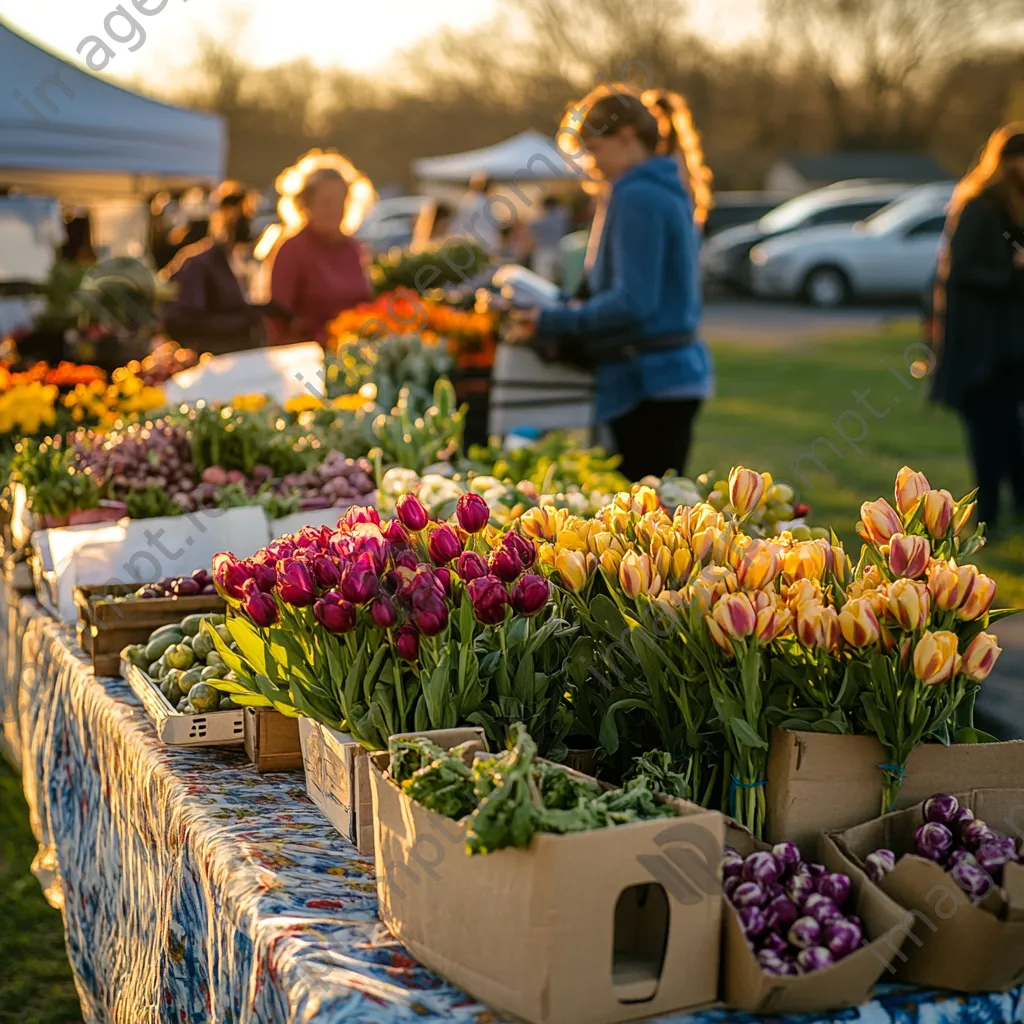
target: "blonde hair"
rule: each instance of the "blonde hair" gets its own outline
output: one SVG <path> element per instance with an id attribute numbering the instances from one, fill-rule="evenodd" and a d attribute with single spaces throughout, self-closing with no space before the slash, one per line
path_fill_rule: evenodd
<path id="1" fill-rule="evenodd" d="M 582 151 L 581 142 L 588 132 L 595 133 L 587 121 L 592 112 L 609 106 L 613 98 L 626 110 L 632 101 L 640 103 L 656 122 L 658 139 L 654 152 L 675 157 L 680 166 L 680 177 L 691 198 L 696 224 L 703 226 L 713 205 L 712 184 L 713 174 L 705 162 L 700 136 L 695 127 L 688 104 L 680 94 L 668 90 L 650 89 L 642 92 L 625 83 L 598 86 L 578 102 L 567 107 L 556 141 L 564 153 L 593 174 L 592 164 Z M 617 113 L 613 119 L 620 127 L 626 121 Z M 596 191 L 592 184 L 587 191 Z"/>

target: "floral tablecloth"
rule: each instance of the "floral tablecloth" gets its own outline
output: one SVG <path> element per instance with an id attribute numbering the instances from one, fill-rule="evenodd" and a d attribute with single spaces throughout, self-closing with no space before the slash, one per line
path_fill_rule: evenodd
<path id="1" fill-rule="evenodd" d="M 482 1024 L 497 1017 L 410 959 L 377 921 L 373 866 L 341 839 L 305 796 L 301 772 L 258 777 L 239 752 L 168 749 L 159 743 L 146 714 L 123 680 L 97 679 L 85 664 L 71 630 L 52 621 L 27 600 L 19 608 L 23 655 L 17 714 L 25 786 L 40 847 L 36 867 L 51 900 L 63 911 L 69 954 L 88 1024 L 242 1024 L 396 1024 L 427 1019 Z M 1024 993 L 963 998 L 888 987 L 876 1002 L 833 1018 L 866 1024 L 1024 1021 Z M 717 1011 L 671 1018 L 676 1024 L 755 1020 L 744 1015 Z"/>

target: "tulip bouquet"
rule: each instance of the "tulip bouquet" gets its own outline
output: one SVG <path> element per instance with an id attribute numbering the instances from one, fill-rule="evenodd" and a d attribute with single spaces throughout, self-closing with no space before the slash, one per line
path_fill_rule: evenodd
<path id="1" fill-rule="evenodd" d="M 226 626 L 254 671 L 253 678 L 263 697 L 291 702 L 302 714 L 346 731 L 369 749 L 384 749 L 391 734 L 481 723 L 503 744 L 505 724 L 528 719 L 555 753 L 568 728 L 558 644 L 567 645 L 574 630 L 555 615 L 548 581 L 529 571 L 534 562 L 534 547 L 516 535 L 500 538 L 489 529 L 490 509 L 479 495 L 464 495 L 450 524 L 431 521 L 424 506 L 412 494 L 399 501 L 397 518 L 385 523 L 374 509 L 352 508 L 334 530 L 309 528 L 279 540 L 244 562 L 222 553 L 214 562 L 214 580 L 233 611 Z"/>

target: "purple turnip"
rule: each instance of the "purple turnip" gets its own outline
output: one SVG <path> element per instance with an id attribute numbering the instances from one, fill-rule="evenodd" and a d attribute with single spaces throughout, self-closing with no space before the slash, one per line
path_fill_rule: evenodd
<path id="1" fill-rule="evenodd" d="M 880 882 L 882 878 L 894 869 L 896 861 L 893 851 L 886 849 L 879 849 L 865 857 L 865 871 L 869 878 L 876 883 Z"/>
<path id="2" fill-rule="evenodd" d="M 974 814 L 972 810 L 966 807 L 961 806 L 954 815 L 952 820 L 948 823 L 951 830 L 957 835 L 962 835 L 963 826 L 968 822 L 974 820 Z"/>
<path id="3" fill-rule="evenodd" d="M 758 963 L 762 970 L 768 973 L 777 974 L 782 974 L 785 967 L 785 963 L 777 952 L 770 950 L 761 950 L 757 955 Z"/>
<path id="4" fill-rule="evenodd" d="M 796 905 L 786 895 L 773 899 L 768 905 L 765 912 L 765 920 L 770 929 L 784 935 L 799 917 L 799 911 Z"/>
<path id="5" fill-rule="evenodd" d="M 758 851 L 745 858 L 743 869 L 743 878 L 749 881 L 756 882 L 763 886 L 767 886 L 777 881 L 782 875 L 782 866 L 772 854 L 766 851 Z"/>
<path id="6" fill-rule="evenodd" d="M 771 966 L 762 968 L 766 974 L 774 976 L 798 976 L 800 972 L 795 963 L 787 959 L 781 959 L 778 963 Z"/>
<path id="7" fill-rule="evenodd" d="M 762 886 L 755 882 L 745 881 L 736 887 L 731 897 L 733 905 L 737 907 L 751 906 L 762 907 L 766 904 L 766 894 Z"/>
<path id="8" fill-rule="evenodd" d="M 212 466 L 205 469 L 201 475 L 202 483 L 211 485 L 216 488 L 226 486 L 229 481 L 227 472 L 221 466 Z"/>
<path id="9" fill-rule="evenodd" d="M 973 853 L 963 848 L 958 848 L 951 852 L 947 861 L 947 869 L 950 870 L 958 864 L 964 862 L 974 865 L 978 863 Z"/>
<path id="10" fill-rule="evenodd" d="M 742 876 L 738 875 L 732 875 L 724 879 L 723 886 L 723 891 L 726 897 L 731 900 L 736 888 L 743 884 Z"/>
<path id="11" fill-rule="evenodd" d="M 841 911 L 832 899 L 819 893 L 814 893 L 806 899 L 803 908 L 803 912 L 817 920 L 820 924 L 825 925 L 843 917 Z"/>
<path id="12" fill-rule="evenodd" d="M 781 842 L 772 847 L 772 853 L 785 870 L 793 871 L 802 863 L 802 858 L 799 850 L 796 845 L 790 842 Z"/>
<path id="13" fill-rule="evenodd" d="M 749 939 L 753 939 L 765 931 L 766 927 L 765 918 L 761 908 L 754 906 L 748 906 L 736 909 L 737 916 L 744 933 Z"/>
<path id="14" fill-rule="evenodd" d="M 840 908 L 844 906 L 849 898 L 851 889 L 851 882 L 849 877 L 843 874 L 830 872 L 817 880 L 817 892 L 829 898 Z"/>
<path id="15" fill-rule="evenodd" d="M 173 593 L 179 597 L 196 596 L 200 594 L 202 589 L 198 583 L 191 579 L 180 579 L 172 588 Z"/>
<path id="16" fill-rule="evenodd" d="M 744 859 L 734 848 L 729 847 L 725 847 L 723 851 L 722 872 L 724 878 L 727 878 L 741 875 L 743 869 Z"/>
<path id="17" fill-rule="evenodd" d="M 789 945 L 783 935 L 776 931 L 768 930 L 760 936 L 758 943 L 761 949 L 768 950 L 780 955 L 784 953 L 789 949 Z"/>
<path id="18" fill-rule="evenodd" d="M 994 839 L 982 845 L 977 851 L 975 855 L 977 865 L 994 878 L 997 882 L 1001 882 L 1003 869 L 1005 865 L 1016 861 L 1016 851 L 1012 840 L 1000 841 L 1000 839 Z"/>
<path id="19" fill-rule="evenodd" d="M 985 822 L 976 818 L 961 824 L 961 839 L 965 847 L 973 852 L 998 835 Z"/>
<path id="20" fill-rule="evenodd" d="M 945 825 L 933 822 L 927 822 L 915 831 L 915 839 L 916 853 L 920 856 L 938 863 L 943 862 L 953 847 L 953 837 L 951 831 Z"/>
<path id="21" fill-rule="evenodd" d="M 798 906 L 802 907 L 807 898 L 815 892 L 816 886 L 815 880 L 809 871 L 798 870 L 783 884 L 789 898 Z"/>
<path id="22" fill-rule="evenodd" d="M 788 899 L 784 885 L 778 882 L 775 882 L 765 886 L 767 898 L 769 902 L 779 897 L 783 897 Z"/>
<path id="23" fill-rule="evenodd" d="M 835 961 L 832 953 L 826 948 L 817 946 L 801 949 L 797 956 L 797 963 L 802 972 L 809 973 L 831 966 Z"/>
<path id="24" fill-rule="evenodd" d="M 923 812 L 925 821 L 945 825 L 949 825 L 953 822 L 960 807 L 959 803 L 955 797 L 949 794 L 936 794 L 924 801 Z"/>
<path id="25" fill-rule="evenodd" d="M 827 925 L 825 931 L 825 944 L 837 960 L 849 955 L 859 948 L 863 939 L 862 931 L 860 926 L 848 920 L 837 920 Z"/>
<path id="26" fill-rule="evenodd" d="M 789 943 L 796 948 L 801 949 L 815 946 L 821 941 L 823 930 L 819 922 L 812 917 L 806 916 L 797 919 L 788 931 L 787 936 Z"/>
<path id="27" fill-rule="evenodd" d="M 977 902 L 985 898 L 993 887 L 994 883 L 990 875 L 981 867 L 964 861 L 955 865 L 949 873 L 954 881 L 965 894 L 973 901 Z"/>

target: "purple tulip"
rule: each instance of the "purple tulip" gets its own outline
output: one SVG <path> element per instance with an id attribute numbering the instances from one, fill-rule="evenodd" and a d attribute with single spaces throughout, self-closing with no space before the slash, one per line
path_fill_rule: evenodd
<path id="1" fill-rule="evenodd" d="M 237 601 L 243 597 L 243 587 L 246 581 L 252 578 L 252 573 L 247 565 L 228 553 L 218 553 L 213 560 L 213 577 L 216 585 L 223 595 Z"/>
<path id="2" fill-rule="evenodd" d="M 536 562 L 536 549 L 532 541 L 514 532 L 508 532 L 503 539 L 502 547 L 516 556 L 522 571 L 528 571 Z"/>
<path id="3" fill-rule="evenodd" d="M 401 549 L 408 546 L 410 542 L 409 533 L 399 519 L 392 519 L 382 529 L 383 536 L 396 548 Z"/>
<path id="4" fill-rule="evenodd" d="M 783 870 L 782 866 L 771 853 L 764 851 L 759 851 L 750 855 L 745 859 L 743 869 L 743 877 L 749 881 L 755 881 L 763 886 L 767 886 L 777 881 L 781 877 Z"/>
<path id="5" fill-rule="evenodd" d="M 799 911 L 796 905 L 785 895 L 771 900 L 767 907 L 765 914 L 766 923 L 773 931 L 784 935 L 799 917 Z"/>
<path id="6" fill-rule="evenodd" d="M 731 898 L 733 905 L 737 907 L 751 906 L 762 907 L 766 904 L 766 895 L 762 887 L 757 882 L 743 881 L 734 891 Z"/>
<path id="7" fill-rule="evenodd" d="M 514 552 L 504 548 L 500 548 L 491 555 L 489 562 L 489 569 L 491 574 L 502 582 L 509 583 L 517 579 L 522 572 L 522 568 L 518 557 Z"/>
<path id="8" fill-rule="evenodd" d="M 865 857 L 865 869 L 868 876 L 873 882 L 878 883 L 886 875 L 894 869 L 896 861 L 895 855 L 890 849 L 879 849 Z"/>
<path id="9" fill-rule="evenodd" d="M 927 822 L 915 831 L 916 852 L 920 856 L 938 863 L 943 862 L 948 855 L 953 845 L 953 837 L 951 831 L 944 825 L 933 822 Z"/>
<path id="10" fill-rule="evenodd" d="M 977 865 L 991 875 L 997 882 L 1001 881 L 1003 869 L 1006 864 L 1016 862 L 1016 850 L 1013 840 L 1004 837 L 988 841 L 978 849 L 975 855 Z"/>
<path id="11" fill-rule="evenodd" d="M 363 523 L 352 527 L 353 546 L 352 553 L 354 557 L 365 555 L 371 556 L 374 569 L 377 574 L 384 572 L 391 557 L 391 547 L 377 526 L 369 523 Z"/>
<path id="12" fill-rule="evenodd" d="M 964 861 L 955 865 L 949 873 L 954 881 L 959 887 L 972 901 L 977 902 L 985 898 L 994 886 L 994 882 L 990 875 L 981 867 Z"/>
<path id="13" fill-rule="evenodd" d="M 408 569 L 414 572 L 418 569 L 420 563 L 415 552 L 409 549 L 398 551 L 394 558 L 396 568 L 403 568 Z"/>
<path id="14" fill-rule="evenodd" d="M 961 841 L 965 847 L 973 852 L 992 839 L 996 838 L 997 834 L 982 820 L 976 818 L 964 823 L 961 827 Z"/>
<path id="15" fill-rule="evenodd" d="M 823 929 L 820 923 L 812 917 L 805 916 L 796 920 L 788 931 L 787 936 L 789 943 L 796 948 L 801 949 L 815 946 L 821 941 Z"/>
<path id="16" fill-rule="evenodd" d="M 379 586 L 379 580 L 376 574 L 372 557 L 368 554 L 362 554 L 348 567 L 343 577 L 340 588 L 342 596 L 348 601 L 354 604 L 366 604 L 376 596 Z"/>
<path id="17" fill-rule="evenodd" d="M 772 853 L 785 870 L 794 871 L 802 862 L 802 858 L 799 850 L 796 845 L 790 842 L 782 842 L 774 845 L 771 851 Z"/>
<path id="18" fill-rule="evenodd" d="M 277 582 L 277 574 L 273 566 L 257 563 L 251 566 L 253 580 L 260 591 L 265 594 L 270 594 L 274 589 Z"/>
<path id="19" fill-rule="evenodd" d="M 810 973 L 834 965 L 835 959 L 829 949 L 819 946 L 812 946 L 801 950 L 797 956 L 797 966 L 805 973 Z"/>
<path id="20" fill-rule="evenodd" d="M 473 493 L 466 493 L 461 495 L 457 502 L 455 515 L 460 526 L 469 534 L 475 534 L 483 530 L 488 524 L 490 520 L 490 510 L 486 502 L 480 495 Z"/>
<path id="21" fill-rule="evenodd" d="M 784 884 L 787 895 L 798 907 L 802 907 L 808 897 L 816 891 L 816 883 L 809 871 L 797 870 Z"/>
<path id="22" fill-rule="evenodd" d="M 825 944 L 837 960 L 850 954 L 860 947 L 863 937 L 862 930 L 860 926 L 847 920 L 838 920 L 828 924 L 825 929 Z"/>
<path id="23" fill-rule="evenodd" d="M 439 565 L 445 565 L 459 557 L 463 549 L 462 543 L 458 536 L 452 528 L 446 524 L 441 524 L 431 531 L 428 542 L 428 550 L 433 561 Z"/>
<path id="24" fill-rule="evenodd" d="M 540 576 L 530 574 L 522 576 L 514 585 L 510 597 L 512 608 L 517 614 L 527 617 L 534 616 L 544 609 L 550 597 L 550 586 L 547 580 Z"/>
<path id="25" fill-rule="evenodd" d="M 734 849 L 730 847 L 725 847 L 723 853 L 722 872 L 724 878 L 728 878 L 741 875 L 744 861 L 742 856 Z"/>
<path id="26" fill-rule="evenodd" d="M 819 893 L 814 893 L 807 898 L 803 907 L 804 914 L 812 917 L 823 926 L 842 918 L 842 914 L 835 902 L 830 898 Z"/>
<path id="27" fill-rule="evenodd" d="M 379 527 L 381 522 L 377 509 L 371 507 L 359 506 L 352 506 L 347 511 L 343 520 L 350 526 L 355 526 L 359 524 L 368 523 Z"/>
<path id="28" fill-rule="evenodd" d="M 736 909 L 737 916 L 744 933 L 748 938 L 753 939 L 762 933 L 767 927 L 762 909 L 756 906 L 746 906 Z"/>
<path id="29" fill-rule="evenodd" d="M 479 553 L 468 551 L 460 555 L 456 567 L 457 574 L 465 583 L 488 575 L 489 571 L 486 561 Z"/>
<path id="30" fill-rule="evenodd" d="M 251 579 L 244 584 L 241 602 L 241 606 L 248 617 L 256 626 L 266 628 L 271 626 L 278 621 L 279 611 L 277 604 L 273 596 L 260 590 L 255 580 Z"/>
<path id="31" fill-rule="evenodd" d="M 849 877 L 843 874 L 830 872 L 819 879 L 817 883 L 817 893 L 830 898 L 840 909 L 844 906 L 849 898 L 851 890 L 851 881 Z"/>
<path id="32" fill-rule="evenodd" d="M 421 586 L 412 596 L 412 608 L 409 614 L 409 619 L 423 635 L 430 637 L 439 635 L 447 627 L 449 619 L 449 607 L 441 590 Z"/>
<path id="33" fill-rule="evenodd" d="M 494 576 L 486 576 L 470 582 L 466 588 L 473 606 L 474 614 L 478 621 L 485 625 L 496 625 L 503 622 L 509 601 L 508 594 L 502 582 Z"/>
<path id="34" fill-rule="evenodd" d="M 313 605 L 314 616 L 321 626 L 329 632 L 338 635 L 350 632 L 356 627 L 356 607 L 334 592 L 328 592 Z"/>
<path id="35" fill-rule="evenodd" d="M 450 569 L 444 566 L 435 568 L 434 573 L 435 579 L 439 582 L 444 593 L 447 598 L 451 598 L 452 594 L 452 574 Z"/>
<path id="36" fill-rule="evenodd" d="M 307 607 L 314 602 L 316 595 L 316 583 L 312 572 L 306 563 L 298 560 L 289 560 L 278 563 L 277 593 L 283 602 L 295 608 Z"/>
<path id="37" fill-rule="evenodd" d="M 397 613 L 393 603 L 387 596 L 381 595 L 370 604 L 370 613 L 375 624 L 382 629 L 390 629 L 397 623 Z"/>
<path id="38" fill-rule="evenodd" d="M 327 589 L 337 586 L 341 579 L 341 570 L 336 559 L 326 555 L 321 554 L 315 556 L 310 563 L 313 574 L 320 587 Z"/>
<path id="39" fill-rule="evenodd" d="M 396 513 L 403 526 L 412 532 L 417 533 L 425 529 L 429 520 L 429 512 L 414 494 L 404 494 L 398 501 L 396 505 Z"/>
<path id="40" fill-rule="evenodd" d="M 736 888 L 743 883 L 741 876 L 737 875 L 732 875 L 724 879 L 723 886 L 723 891 L 726 897 L 731 900 Z"/>
<path id="41" fill-rule="evenodd" d="M 955 796 L 947 794 L 936 794 L 927 799 L 923 806 L 924 821 L 947 825 L 952 824 L 960 806 Z"/>
<path id="42" fill-rule="evenodd" d="M 778 931 L 768 930 L 759 937 L 758 943 L 761 949 L 771 951 L 781 955 L 789 949 L 789 945 L 785 938 Z"/>
<path id="43" fill-rule="evenodd" d="M 395 648 L 400 658 L 408 662 L 414 662 L 418 660 L 419 654 L 419 635 L 414 627 L 407 625 L 399 627 L 395 634 Z"/>

